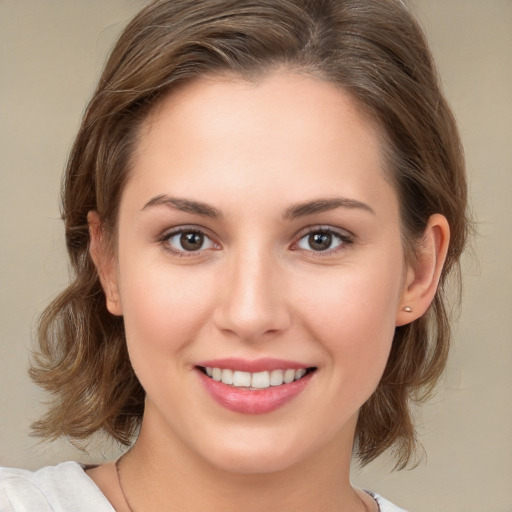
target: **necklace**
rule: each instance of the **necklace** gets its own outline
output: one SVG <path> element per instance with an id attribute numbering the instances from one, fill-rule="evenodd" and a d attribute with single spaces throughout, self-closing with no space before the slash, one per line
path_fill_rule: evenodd
<path id="1" fill-rule="evenodd" d="M 115 465 L 117 476 L 119 487 L 120 489 L 126 505 L 129 511 L 130 512 L 134 512 L 127 498 L 123 488 L 122 481 L 120 473 L 120 465 L 121 461 L 124 456 L 123 454 L 122 456 L 117 459 L 115 463 Z"/>
<path id="2" fill-rule="evenodd" d="M 129 512 L 134 512 L 134 511 L 129 502 L 123 488 L 122 481 L 120 473 L 120 465 L 122 458 L 125 456 L 123 455 L 117 459 L 115 463 L 116 472 L 119 486 L 122 495 Z M 360 502 L 364 507 L 365 512 L 371 512 L 365 502 L 359 497 Z M 378 503 L 374 498 L 377 504 L 379 512 L 380 512 L 380 507 Z"/>

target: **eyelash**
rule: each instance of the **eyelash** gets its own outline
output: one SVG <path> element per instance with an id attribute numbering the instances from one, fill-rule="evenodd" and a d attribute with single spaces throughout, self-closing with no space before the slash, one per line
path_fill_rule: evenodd
<path id="1" fill-rule="evenodd" d="M 217 249 L 221 246 L 210 237 L 203 229 L 190 227 L 191 228 L 183 227 L 163 234 L 158 240 L 163 246 L 165 250 L 178 257 L 193 257 L 211 248 Z M 184 249 L 175 249 L 170 245 L 172 238 L 186 234 L 190 234 L 204 236 L 203 245 L 208 240 L 213 246 L 205 248 L 201 247 L 200 249 L 188 251 Z"/>
<path id="2" fill-rule="evenodd" d="M 193 227 L 183 227 L 163 234 L 157 241 L 164 246 L 165 250 L 178 257 L 194 257 L 206 250 L 220 248 L 219 244 L 213 240 L 211 236 L 202 229 Z M 315 226 L 309 228 L 301 233 L 297 241 L 292 244 L 291 249 L 305 251 L 317 257 L 330 255 L 353 243 L 355 239 L 351 235 L 337 231 L 329 227 Z M 299 246 L 302 240 L 315 234 L 328 235 L 339 242 L 334 248 L 330 248 L 323 250 L 306 249 Z M 199 235 L 203 237 L 203 244 L 198 250 L 175 249 L 170 244 L 173 238 L 186 234 Z M 209 241 L 210 247 L 203 248 L 205 241 Z"/>
<path id="3" fill-rule="evenodd" d="M 314 226 L 301 233 L 297 241 L 292 246 L 292 250 L 303 250 L 308 252 L 316 257 L 331 255 L 341 250 L 354 242 L 354 237 L 346 232 L 341 232 L 330 227 L 318 226 Z M 299 243 L 303 240 L 315 234 L 327 235 L 338 240 L 339 243 L 333 248 L 329 248 L 324 250 L 304 249 L 299 247 Z"/>

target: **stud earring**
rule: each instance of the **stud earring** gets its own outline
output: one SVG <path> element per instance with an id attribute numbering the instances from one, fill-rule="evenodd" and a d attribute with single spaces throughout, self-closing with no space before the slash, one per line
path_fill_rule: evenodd
<path id="1" fill-rule="evenodd" d="M 413 311 L 412 307 L 408 306 L 404 306 L 402 310 L 405 312 L 410 313 Z"/>

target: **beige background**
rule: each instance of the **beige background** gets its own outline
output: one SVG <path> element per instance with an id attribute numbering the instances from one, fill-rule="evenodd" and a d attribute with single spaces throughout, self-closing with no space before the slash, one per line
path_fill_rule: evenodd
<path id="1" fill-rule="evenodd" d="M 383 458 L 355 476 L 355 481 L 416 512 L 512 512 L 512 300 L 512 0 L 414 0 L 414 6 L 427 31 L 443 77 L 444 86 L 460 124 L 467 155 L 473 207 L 480 225 L 473 256 L 466 258 L 464 303 L 447 374 L 436 398 L 422 410 L 419 431 L 428 456 L 415 470 L 390 474 L 390 464 Z M 51 296 L 66 283 L 67 266 L 57 198 L 61 172 L 80 117 L 110 45 L 131 15 L 142 5 L 142 0 L 0 0 L 0 248 L 0 464 L 32 468 L 70 458 L 87 460 L 63 442 L 48 446 L 28 437 L 29 423 L 40 413 L 43 394 L 28 381 L 26 371 L 34 319 Z M 93 457 L 96 461 L 113 453 L 106 444 Z"/>

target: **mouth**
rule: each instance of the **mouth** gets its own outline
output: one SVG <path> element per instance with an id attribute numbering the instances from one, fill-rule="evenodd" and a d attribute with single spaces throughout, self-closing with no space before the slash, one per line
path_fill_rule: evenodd
<path id="1" fill-rule="evenodd" d="M 293 383 L 302 379 L 316 370 L 316 367 L 310 367 L 266 370 L 266 371 L 251 372 L 232 369 L 207 366 L 197 366 L 197 369 L 213 381 L 220 382 L 231 387 L 248 390 L 261 390 Z"/>
<path id="2" fill-rule="evenodd" d="M 215 402 L 224 408 L 240 414 L 266 414 L 281 408 L 301 395 L 309 388 L 318 367 L 310 366 L 300 362 L 273 358 L 261 358 L 254 360 L 239 358 L 219 358 L 212 360 L 198 362 L 195 366 L 196 373 L 205 390 Z"/>

